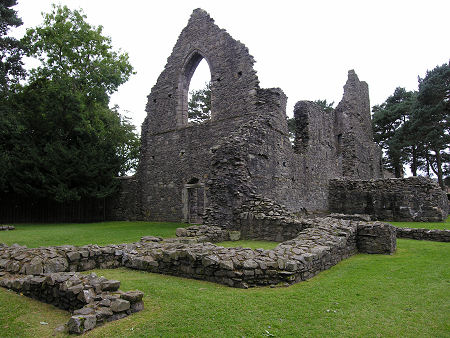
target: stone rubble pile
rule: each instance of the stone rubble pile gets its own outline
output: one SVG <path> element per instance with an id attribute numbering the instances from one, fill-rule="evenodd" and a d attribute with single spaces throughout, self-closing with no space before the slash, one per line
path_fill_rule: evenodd
<path id="1" fill-rule="evenodd" d="M 142 299 L 144 294 L 140 291 L 131 291 L 125 292 L 119 291 L 120 281 L 107 279 L 92 273 L 88 275 L 72 272 L 59 272 L 36 275 L 12 275 L 3 273 L 2 279 L 0 279 L 0 286 L 13 290 L 24 295 L 53 305 L 59 308 L 73 312 L 73 315 L 67 323 L 69 333 L 75 333 L 80 334 L 92 329 L 101 324 L 123 318 L 135 312 L 141 311 L 144 307 Z"/>

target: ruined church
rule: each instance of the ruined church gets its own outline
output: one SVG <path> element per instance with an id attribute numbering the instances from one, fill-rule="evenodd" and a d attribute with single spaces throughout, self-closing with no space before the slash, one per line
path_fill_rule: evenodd
<path id="1" fill-rule="evenodd" d="M 289 138 L 286 110 L 286 96 L 280 88 L 259 88 L 259 80 L 253 67 L 254 61 L 245 45 L 234 39 L 223 29 L 219 28 L 206 11 L 195 9 L 186 27 L 182 30 L 164 69 L 148 96 L 147 116 L 142 126 L 140 163 L 137 172 L 133 177 L 122 179 L 122 188 L 113 211 L 113 218 L 205 223 L 232 229 L 250 205 L 264 205 L 269 209 L 288 214 L 322 214 L 330 212 L 371 215 L 372 219 L 413 220 L 442 220 L 447 216 L 448 203 L 445 195 L 433 181 L 423 178 L 397 179 L 383 179 L 381 149 L 373 142 L 368 85 L 359 79 L 353 70 L 349 70 L 342 100 L 331 113 L 311 101 L 300 101 L 294 107 L 295 129 L 294 145 Z M 211 119 L 201 124 L 188 123 L 188 91 L 191 78 L 202 58 L 206 60 L 211 72 Z"/>

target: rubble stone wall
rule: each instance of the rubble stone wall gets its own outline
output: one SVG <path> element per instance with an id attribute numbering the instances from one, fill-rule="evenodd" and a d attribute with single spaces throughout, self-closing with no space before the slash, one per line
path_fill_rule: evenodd
<path id="1" fill-rule="evenodd" d="M 343 155 L 350 147 L 360 163 L 352 162 L 347 167 L 360 166 L 351 176 L 357 178 L 380 177 L 378 154 L 370 133 L 361 137 L 370 121 L 367 84 L 359 80 L 354 72 L 350 70 L 343 99 L 336 112 L 326 113 L 312 103 L 301 104 L 296 119 L 298 126 L 304 121 L 303 131 L 309 135 L 306 139 L 299 130 L 294 150 L 290 142 L 286 117 L 286 97 L 280 88 L 261 89 L 253 66 L 254 60 L 245 46 L 216 25 L 213 20 L 204 10 L 196 9 L 180 35 L 163 71 L 151 91 L 146 108 L 147 116 L 142 126 L 142 143 L 140 163 L 136 176 L 141 219 L 152 220 L 182 221 L 194 223 L 205 221 L 209 224 L 229 228 L 242 205 L 258 194 L 286 206 L 290 211 L 297 212 L 301 210 L 324 211 L 328 209 L 328 182 L 330 178 L 343 177 Z M 192 75 L 202 58 L 207 61 L 211 72 L 211 119 L 201 124 L 189 123 L 187 115 L 187 93 Z M 338 152 L 338 141 L 351 131 L 359 140 L 358 146 L 341 144 Z M 198 213 L 192 217 L 192 210 Z"/>
<path id="2" fill-rule="evenodd" d="M 357 180 L 332 180 L 330 183 L 330 193 L 329 197 L 330 211 L 347 214 L 368 214 L 375 220 L 408 221 L 423 221 L 432 222 L 436 221 L 440 222 L 446 219 L 448 214 L 448 200 L 446 195 L 440 188 L 436 182 L 428 178 L 422 177 L 411 177 L 402 179 Z"/>
<path id="3" fill-rule="evenodd" d="M 359 252 L 374 254 L 391 254 L 395 252 L 396 248 L 396 227 L 386 223 L 378 222 L 359 222 L 357 232 L 357 247 Z"/>
<path id="4" fill-rule="evenodd" d="M 450 242 L 450 230 L 431 229 L 415 228 L 403 228 L 397 227 L 397 238 L 403 238 L 419 240 L 437 241 L 442 242 Z"/>
<path id="5" fill-rule="evenodd" d="M 257 195 L 241 206 L 240 213 L 236 215 L 233 224 L 233 229 L 240 232 L 241 239 L 254 239 L 281 242 L 293 239 L 297 236 L 300 231 L 313 226 L 310 220 L 304 219 L 300 219 L 295 215 L 291 213 L 282 205 L 276 203 L 269 199 Z"/>
<path id="6" fill-rule="evenodd" d="M 67 324 L 69 333 L 83 333 L 103 323 L 123 318 L 144 308 L 142 292 L 138 291 L 123 292 L 118 290 L 121 282 L 114 280 L 109 280 L 103 277 L 98 277 L 94 274 L 87 275 L 71 272 L 58 272 L 38 275 L 11 275 L 2 273 L 0 280 L 0 286 L 13 290 L 24 295 L 55 306 L 64 310 L 72 311 L 73 315 Z"/>
<path id="7" fill-rule="evenodd" d="M 332 219 L 321 219 L 313 222 L 311 227 L 300 232 L 297 237 L 282 243 L 272 250 L 236 248 L 224 248 L 208 242 L 185 244 L 181 242 L 190 240 L 186 238 L 180 238 L 171 243 L 147 242 L 144 246 L 136 247 L 134 256 L 127 254 L 124 258 L 124 265 L 130 268 L 191 278 L 206 280 L 231 286 L 245 288 L 255 286 L 290 284 L 307 279 L 336 264 L 341 260 L 357 252 L 356 243 L 357 224 L 350 221 L 340 221 Z"/>
<path id="8" fill-rule="evenodd" d="M 301 222 L 302 229 L 292 238 L 279 244 L 274 250 L 235 248 L 224 248 L 205 241 L 222 241 L 231 237 L 232 232 L 217 227 L 211 228 L 206 226 L 194 227 L 177 231 L 180 237 L 164 240 L 157 237 L 144 237 L 141 242 L 126 244 L 102 246 L 92 245 L 80 247 L 67 246 L 35 248 L 0 246 L 0 270 L 12 274 L 35 275 L 49 274 L 57 272 L 82 271 L 98 268 L 113 268 L 121 266 L 153 272 L 206 280 L 237 287 L 245 287 L 283 283 L 292 283 L 304 280 L 333 265 L 357 251 L 357 237 L 363 222 L 326 218 L 317 218 Z M 395 249 L 395 231 L 393 242 L 389 236 L 392 226 L 386 225 L 370 235 L 373 243 L 381 240 L 381 244 L 366 245 L 360 245 L 360 251 L 375 253 L 392 253 Z M 383 235 L 387 230 L 388 236 Z"/>
<path id="9" fill-rule="evenodd" d="M 300 101 L 294 106 L 295 138 L 293 148 L 289 136 L 286 114 L 286 96 L 280 88 L 263 89 L 259 87 L 259 81 L 253 66 L 254 60 L 245 46 L 216 25 L 207 12 L 196 8 L 178 38 L 165 67 L 149 94 L 146 108 L 147 116 L 142 126 L 140 163 L 135 177 L 123 180 L 123 188 L 108 218 L 178 221 L 202 223 L 233 230 L 239 224 L 245 225 L 244 236 L 252 236 L 259 232 L 255 228 L 263 221 L 236 216 L 247 212 L 241 208 L 259 195 L 287 208 L 288 212 L 334 212 L 371 214 L 374 219 L 416 220 L 442 220 L 448 212 L 441 196 L 425 182 L 416 180 L 396 182 L 382 181 L 381 150 L 373 141 L 368 85 L 359 79 L 354 70 L 349 70 L 342 100 L 334 110 L 329 111 L 312 102 Z M 187 111 L 187 103 L 190 80 L 202 59 L 207 61 L 211 74 L 211 119 L 201 124 L 189 123 Z M 376 183 L 356 183 L 365 180 L 377 179 Z M 276 238 L 288 238 L 277 234 Z M 426 196 L 427 189 L 433 193 Z"/>
<path id="10" fill-rule="evenodd" d="M 348 79 L 344 87 L 344 94 L 342 99 L 333 113 L 335 126 L 334 132 L 338 150 L 338 157 L 341 162 L 342 167 L 340 168 L 342 177 L 353 179 L 373 179 L 382 178 L 381 150 L 373 141 L 373 136 L 370 109 L 370 103 L 367 83 L 359 80 L 355 72 L 351 69 L 348 73 Z"/>

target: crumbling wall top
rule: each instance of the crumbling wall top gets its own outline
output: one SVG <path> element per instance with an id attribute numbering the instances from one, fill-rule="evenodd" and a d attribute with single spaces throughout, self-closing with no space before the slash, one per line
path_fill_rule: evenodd
<path id="1" fill-rule="evenodd" d="M 360 81 L 354 70 L 349 70 L 347 82 L 344 86 L 344 93 L 342 99 L 336 108 L 336 115 L 338 116 L 339 126 L 342 131 L 347 131 L 356 128 L 362 131 L 359 136 L 364 138 L 366 140 L 373 141 L 373 137 L 371 121 L 370 106 L 369 91 L 367 83 L 363 81 Z"/>
<path id="2" fill-rule="evenodd" d="M 205 59 L 208 63 L 211 72 L 212 120 L 220 120 L 251 112 L 256 101 L 259 84 L 256 72 L 253 68 L 254 60 L 245 45 L 231 37 L 225 30 L 218 27 L 206 11 L 197 8 L 192 14 L 187 25 L 182 31 L 167 62 L 164 70 L 159 77 L 148 98 L 146 109 L 148 115 L 143 126 L 143 135 L 146 129 L 152 133 L 162 132 L 179 128 L 186 126 L 188 121 L 187 112 L 188 91 L 191 78 L 201 60 Z"/>

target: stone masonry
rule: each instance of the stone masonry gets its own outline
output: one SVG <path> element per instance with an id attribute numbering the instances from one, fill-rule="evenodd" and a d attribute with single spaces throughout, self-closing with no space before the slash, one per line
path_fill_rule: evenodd
<path id="1" fill-rule="evenodd" d="M 177 237 L 168 239 L 152 236 L 146 236 L 136 243 L 101 246 L 95 245 L 28 248 L 24 246 L 0 244 L 0 286 L 74 312 L 67 325 L 69 332 L 80 334 L 106 322 L 119 319 L 143 309 L 143 293 L 139 291 L 119 292 L 120 282 L 93 275 L 82 275 L 77 272 L 100 268 L 111 268 L 124 267 L 152 272 L 205 280 L 241 288 L 260 286 L 288 285 L 308 279 L 357 252 L 392 254 L 396 249 L 396 228 L 388 224 L 332 218 L 302 219 L 283 215 L 282 207 L 271 204 L 267 199 L 247 205 L 241 219 L 254 225 L 251 230 L 276 228 L 275 240 L 284 240 L 273 250 L 220 247 L 211 243 L 248 237 L 256 234 L 203 225 L 176 229 Z M 262 232 L 273 236 L 271 232 Z M 252 219 L 259 220 L 252 224 Z"/>
<path id="2" fill-rule="evenodd" d="M 349 71 L 342 100 L 333 111 L 327 112 L 311 101 L 300 101 L 294 106 L 295 138 L 292 146 L 289 138 L 286 115 L 286 96 L 280 88 L 262 89 L 253 66 L 254 60 L 245 45 L 234 39 L 223 29 L 219 28 L 205 11 L 196 8 L 182 31 L 163 70 L 148 97 L 147 116 L 142 126 L 141 140 L 142 144 L 139 167 L 134 177 L 122 180 L 122 191 L 115 199 L 107 217 L 114 219 L 129 219 L 179 221 L 198 224 L 202 223 L 234 230 L 240 222 L 240 216 L 249 203 L 258 201 L 260 196 L 278 205 L 283 205 L 287 213 L 327 213 L 330 209 L 330 200 L 335 206 L 334 195 L 330 197 L 330 179 L 365 180 L 382 179 L 381 150 L 373 141 L 368 85 L 359 79 L 353 70 Z M 211 119 L 201 124 L 189 123 L 187 111 L 188 90 L 191 78 L 201 59 L 207 60 L 211 73 Z M 422 218 L 437 216 L 428 214 Z M 345 200 L 341 203 L 353 203 Z"/>
<path id="3" fill-rule="evenodd" d="M 51 276 L 55 273 L 84 271 L 96 268 L 114 268 L 122 266 L 140 270 L 206 280 L 235 287 L 247 287 L 285 283 L 291 284 L 311 277 L 357 252 L 389 254 L 395 252 L 395 227 L 385 224 L 329 218 L 316 218 L 312 219 L 299 220 L 295 226 L 298 230 L 293 237 L 285 240 L 272 250 L 236 248 L 226 248 L 212 244 L 211 241 L 229 240 L 236 233 L 219 227 L 195 226 L 177 231 L 178 237 L 164 240 L 158 237 L 147 236 L 137 243 L 102 246 L 92 245 L 80 247 L 69 246 L 30 248 L 18 246 L 0 246 L 0 274 L 43 276 Z M 70 305 L 76 309 L 81 306 Z"/>
<path id="4" fill-rule="evenodd" d="M 366 214 L 370 215 L 372 219 L 397 221 L 419 221 L 440 222 L 446 219 L 448 214 L 448 200 L 446 195 L 440 188 L 436 181 L 424 177 L 409 177 L 411 178 L 382 180 L 332 180 L 330 184 L 329 205 L 332 212 L 348 214 Z"/>
<path id="5" fill-rule="evenodd" d="M 125 292 L 119 291 L 120 282 L 115 280 L 109 280 L 103 277 L 99 277 L 93 273 L 86 275 L 73 272 L 57 272 L 37 275 L 14 275 L 1 273 L 0 286 L 13 290 L 24 295 L 53 305 L 62 309 L 71 311 L 73 315 L 67 324 L 69 333 L 81 334 L 104 323 L 123 318 L 131 314 L 142 310 L 144 306 L 142 301 L 143 293 L 139 291 L 131 291 Z"/>

